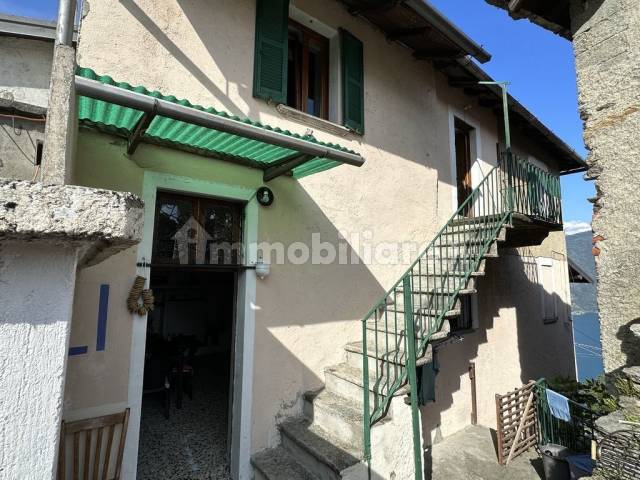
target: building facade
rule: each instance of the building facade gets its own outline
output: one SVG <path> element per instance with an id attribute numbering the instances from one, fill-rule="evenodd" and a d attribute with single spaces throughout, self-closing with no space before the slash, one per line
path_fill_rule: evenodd
<path id="1" fill-rule="evenodd" d="M 200 398 L 224 398 L 215 421 L 228 427 L 219 443 L 204 444 L 204 451 L 228 466 L 234 479 L 269 478 L 272 465 L 298 479 L 314 471 L 337 478 L 360 478 L 367 448 L 375 478 L 414 478 L 415 464 L 406 460 L 413 448 L 412 408 L 403 401 L 412 368 L 408 360 L 390 360 L 392 349 L 363 345 L 363 331 L 377 341 L 380 329 L 368 329 L 368 311 L 390 312 L 399 299 L 385 300 L 400 292 L 397 282 L 432 240 L 491 230 L 489 237 L 469 240 L 482 246 L 462 273 L 465 284 L 447 292 L 443 283 L 427 293 L 453 303 L 435 303 L 438 343 L 414 355 L 439 371 L 429 397 L 419 409 L 420 452 L 471 423 L 496 425 L 494 395 L 538 377 L 575 376 L 566 252 L 555 190 L 557 175 L 582 170 L 582 160 L 513 98 L 509 98 L 513 154 L 523 166 L 515 188 L 503 175 L 506 149 L 499 86 L 477 84 L 490 79 L 469 57 L 487 61 L 490 56 L 434 10 L 419 1 L 377 9 L 365 2 L 245 1 L 209 3 L 202 2 L 105 1 L 92 3 L 83 16 L 77 48 L 77 134 L 70 184 L 133 193 L 145 200 L 142 242 L 77 272 L 64 394 L 65 422 L 131 409 L 121 473 L 127 480 L 167 470 L 148 442 L 162 442 L 162 419 L 153 408 L 150 366 L 162 348 L 174 348 L 174 363 L 161 378 L 171 385 L 168 423 L 187 415 Z M 362 438 L 368 421 L 365 365 L 394 365 L 399 376 L 371 377 L 372 407 L 377 408 L 377 398 L 389 397 L 387 408 Z M 137 275 L 153 290 L 152 311 L 130 309 L 127 300 Z M 528 206 L 520 217 L 510 215 L 482 230 L 477 224 L 509 210 L 509 201 Z M 200 465 L 199 454 L 177 440 L 171 447 L 182 459 L 194 454 L 192 465 Z M 467 254 L 468 244 L 452 242 L 450 251 L 457 260 Z M 216 370 L 210 383 L 198 390 L 197 373 Z M 385 340 L 407 336 L 387 325 L 382 329 Z M 192 398 L 182 398 L 182 381 L 193 380 Z M 294 154 L 270 143 L 273 130 Z M 453 278 L 443 264 L 430 278 Z M 398 388 L 376 392 L 382 377 Z M 142 97 L 158 99 L 144 115 Z M 215 258 L 219 240 L 228 262 Z M 215 116 L 221 130 L 203 126 Z M 252 127 L 245 138 L 237 123 Z M 307 153 L 324 147 L 325 155 Z M 198 369 L 205 356 L 211 363 Z M 171 114 L 169 104 L 182 106 Z"/>

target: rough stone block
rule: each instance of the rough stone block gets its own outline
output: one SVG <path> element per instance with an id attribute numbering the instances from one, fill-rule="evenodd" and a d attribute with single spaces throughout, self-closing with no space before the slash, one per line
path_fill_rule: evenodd
<path id="1" fill-rule="evenodd" d="M 67 185 L 48 185 L 25 181 L 0 179 L 0 242 L 7 240 L 34 241 L 44 241 L 56 244 L 76 244 L 80 250 L 80 265 L 90 265 L 98 263 L 106 258 L 139 242 L 142 234 L 143 218 L 143 202 L 135 194 Z"/>

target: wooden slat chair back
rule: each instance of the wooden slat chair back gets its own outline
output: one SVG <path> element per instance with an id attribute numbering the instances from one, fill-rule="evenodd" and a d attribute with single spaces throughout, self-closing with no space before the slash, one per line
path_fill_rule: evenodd
<path id="1" fill-rule="evenodd" d="M 129 416 L 129 407 L 124 412 L 71 422 L 62 422 L 58 466 L 58 480 L 66 480 L 70 478 L 74 480 L 121 480 L 121 469 Z M 68 436 L 72 436 L 72 444 L 71 465 L 67 466 L 67 440 Z M 114 473 L 109 475 L 111 469 Z"/>

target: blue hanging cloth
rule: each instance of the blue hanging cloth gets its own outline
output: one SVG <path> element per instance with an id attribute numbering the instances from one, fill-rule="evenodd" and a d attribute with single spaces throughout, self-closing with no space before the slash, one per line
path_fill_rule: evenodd
<path id="1" fill-rule="evenodd" d="M 432 361 L 418 368 L 418 373 L 417 377 L 418 381 L 418 402 L 420 406 L 425 405 L 431 402 L 435 402 L 436 396 L 436 379 L 439 369 L 438 362 L 436 356 L 436 350 L 433 348 Z"/>
<path id="2" fill-rule="evenodd" d="M 547 388 L 546 393 L 547 401 L 552 415 L 557 418 L 564 421 L 569 422 L 571 418 L 568 398 L 552 390 L 548 389 Z"/>

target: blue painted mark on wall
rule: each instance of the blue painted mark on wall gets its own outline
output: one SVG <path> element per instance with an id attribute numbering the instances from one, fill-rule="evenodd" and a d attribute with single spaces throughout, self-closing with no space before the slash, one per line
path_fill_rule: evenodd
<path id="1" fill-rule="evenodd" d="M 98 313 L 97 329 L 96 348 L 97 351 L 104 351 L 106 346 L 106 334 L 108 310 L 109 290 L 109 284 L 102 284 L 100 287 L 100 291 Z"/>
<path id="2" fill-rule="evenodd" d="M 77 346 L 75 347 L 70 347 L 68 353 L 69 356 L 75 356 L 79 355 L 86 354 L 88 350 L 88 346 Z"/>

